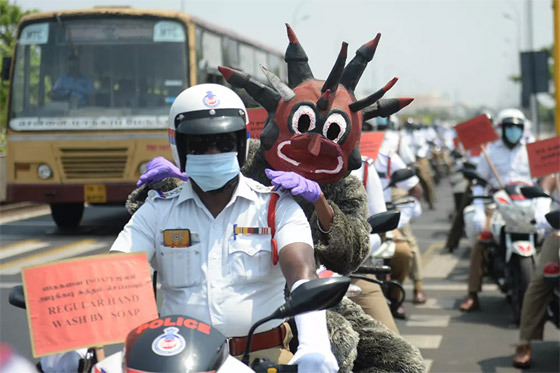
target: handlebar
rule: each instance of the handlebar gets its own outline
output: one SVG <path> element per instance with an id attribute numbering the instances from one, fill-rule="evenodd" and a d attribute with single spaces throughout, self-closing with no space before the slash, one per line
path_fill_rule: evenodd
<path id="1" fill-rule="evenodd" d="M 367 266 L 361 266 L 353 273 L 356 274 L 366 274 L 383 275 L 390 274 L 391 272 L 391 267 L 386 265 L 382 265 L 382 266 L 371 267 Z"/>

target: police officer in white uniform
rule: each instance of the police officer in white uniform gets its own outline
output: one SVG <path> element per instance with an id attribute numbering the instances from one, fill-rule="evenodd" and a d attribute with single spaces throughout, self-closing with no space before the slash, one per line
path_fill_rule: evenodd
<path id="1" fill-rule="evenodd" d="M 524 131 L 525 115 L 517 109 L 506 109 L 498 114 L 497 123 L 502 130 L 501 138 L 488 146 L 487 152 L 504 186 L 511 182 L 517 181 L 533 185 L 530 172 L 526 143 L 522 140 Z M 471 251 L 468 286 L 468 297 L 460 306 L 461 311 L 470 312 L 479 308 L 478 294 L 481 290 L 483 275 L 483 262 L 481 246 L 475 238 L 483 230 L 486 220 L 486 216 L 482 199 L 473 199 L 474 214 L 471 219 L 465 219 L 467 235 L 474 243 Z M 488 181 L 490 187 L 496 190 L 500 188 L 499 183 L 491 169 L 487 157 L 481 156 L 478 163 L 477 172 L 481 177 Z M 484 188 L 478 184 L 472 189 L 473 196 L 479 196 L 484 194 Z M 537 201 L 536 210 L 542 210 Z"/>
<path id="2" fill-rule="evenodd" d="M 240 98 L 231 89 L 215 84 L 203 84 L 186 89 L 174 101 L 169 114 L 169 138 L 175 161 L 180 169 L 188 174 L 189 180 L 173 191 L 159 195 L 154 191 L 121 232 L 111 248 L 112 252 L 146 252 L 153 267 L 157 270 L 163 296 L 161 314 L 187 314 L 212 325 L 230 339 L 230 353 L 237 355 L 243 353 L 238 348 L 254 322 L 270 314 L 284 302 L 284 288 L 286 283 L 291 290 L 316 276 L 310 227 L 304 213 L 289 193 L 273 190 L 243 176 L 239 171 L 247 156 L 247 112 Z M 296 316 L 299 338 L 299 349 L 293 358 L 286 348 L 290 332 L 284 322 L 270 321 L 257 329 L 264 337 L 252 357 L 266 357 L 278 363 L 297 363 L 300 372 L 335 372 L 339 367 L 330 349 L 325 310 Z M 268 226 L 269 204 L 275 193 L 279 193 L 273 226 Z"/>

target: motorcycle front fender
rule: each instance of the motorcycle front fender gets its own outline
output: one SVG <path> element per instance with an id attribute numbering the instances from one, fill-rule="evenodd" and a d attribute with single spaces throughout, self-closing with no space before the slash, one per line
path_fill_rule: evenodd
<path id="1" fill-rule="evenodd" d="M 510 261 L 512 254 L 515 254 L 524 257 L 531 257 L 536 255 L 536 250 L 534 241 L 532 235 L 529 236 L 529 240 L 520 240 L 512 241 L 510 234 L 506 234 L 506 262 Z"/>

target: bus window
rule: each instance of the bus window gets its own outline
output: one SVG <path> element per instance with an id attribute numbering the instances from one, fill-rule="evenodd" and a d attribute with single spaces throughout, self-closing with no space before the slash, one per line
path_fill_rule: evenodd
<path id="1" fill-rule="evenodd" d="M 263 78 L 263 74 L 260 67 L 263 66 L 268 68 L 267 56 L 267 52 L 259 50 L 255 50 L 255 67 L 257 71 L 256 75 L 257 79 L 262 80 Z"/>
<path id="2" fill-rule="evenodd" d="M 239 68 L 239 54 L 238 45 L 239 43 L 235 40 L 228 37 L 223 37 L 222 42 L 223 40 L 223 51 L 224 65 L 237 69 Z"/>
<path id="3" fill-rule="evenodd" d="M 200 71 L 199 75 L 203 81 L 199 82 L 223 84 L 223 79 L 217 68 L 223 64 L 223 58 L 222 41 L 220 36 L 211 32 L 206 30 L 202 30 L 201 44 L 202 48 L 202 55 L 198 65 Z"/>
<path id="4" fill-rule="evenodd" d="M 246 44 L 240 44 L 239 47 L 240 62 L 240 66 L 241 70 L 256 77 L 255 60 L 255 51 L 253 47 Z"/>
<path id="5" fill-rule="evenodd" d="M 284 66 L 285 68 L 285 64 L 282 58 L 276 55 L 271 54 L 267 54 L 267 68 L 277 76 L 283 81 L 286 81 L 286 76 Z"/>
<path id="6" fill-rule="evenodd" d="M 14 130 L 91 129 L 166 128 L 165 117 L 173 100 L 188 84 L 188 59 L 185 28 L 180 22 L 163 19 L 115 17 L 85 18 L 43 22 L 41 37 L 31 37 L 37 28 L 37 24 L 31 24 L 23 28 L 20 34 L 15 55 L 15 66 L 9 126 Z"/>

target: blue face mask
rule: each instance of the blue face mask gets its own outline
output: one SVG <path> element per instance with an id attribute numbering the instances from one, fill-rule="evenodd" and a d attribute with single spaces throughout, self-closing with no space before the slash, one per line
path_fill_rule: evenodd
<path id="1" fill-rule="evenodd" d="M 236 177 L 240 172 L 240 168 L 236 152 L 227 152 L 229 153 L 209 154 L 188 154 L 187 158 L 185 171 L 188 177 L 193 179 L 196 184 L 205 192 L 219 189 L 224 186 L 227 182 Z"/>
<path id="2" fill-rule="evenodd" d="M 517 144 L 520 140 L 523 134 L 523 130 L 521 127 L 517 126 L 506 126 L 504 129 L 504 135 L 507 140 L 512 144 Z"/>

